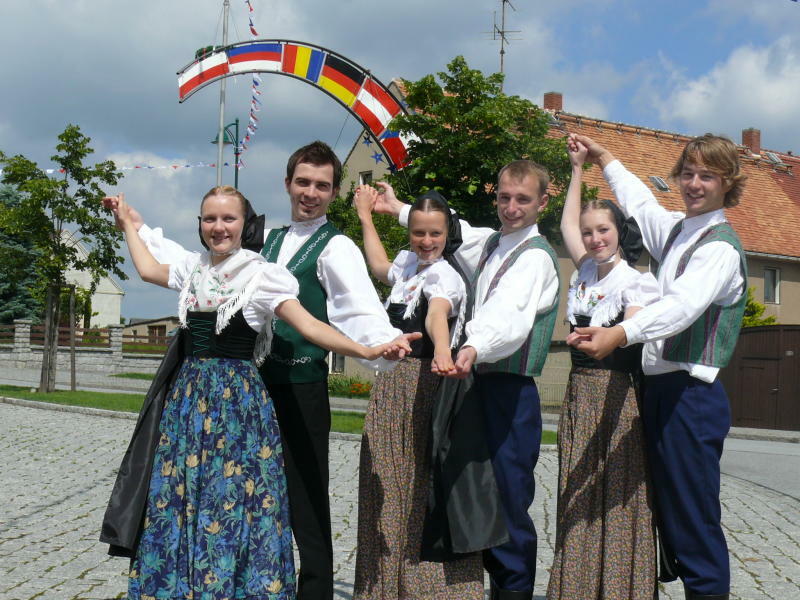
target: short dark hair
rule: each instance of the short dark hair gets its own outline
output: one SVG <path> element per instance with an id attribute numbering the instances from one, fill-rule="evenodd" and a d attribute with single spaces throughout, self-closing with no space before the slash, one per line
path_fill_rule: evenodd
<path id="1" fill-rule="evenodd" d="M 291 181 L 293 177 L 295 169 L 299 163 L 307 163 L 318 167 L 330 164 L 333 168 L 333 188 L 340 188 L 343 170 L 341 162 L 331 147 L 321 141 L 317 140 L 298 149 L 290 156 L 287 165 L 287 179 Z"/>

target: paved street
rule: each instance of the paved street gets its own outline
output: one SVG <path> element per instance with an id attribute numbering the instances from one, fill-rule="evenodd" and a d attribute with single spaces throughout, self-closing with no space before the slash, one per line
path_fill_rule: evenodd
<path id="1" fill-rule="evenodd" d="M 124 598 L 126 560 L 108 557 L 97 539 L 100 522 L 119 461 L 135 421 L 130 419 L 52 411 L 0 403 L 0 506 L 0 600 L 51 600 Z M 733 598 L 747 600 L 800 598 L 800 500 L 734 475 L 723 477 L 722 497 L 726 530 L 730 547 L 733 578 Z M 355 551 L 356 493 L 358 442 L 349 437 L 336 435 L 331 441 L 331 469 L 337 598 L 351 598 Z M 532 516 L 540 531 L 540 565 L 536 588 L 537 600 L 544 597 L 554 537 L 556 452 L 544 450 L 537 471 L 537 494 Z M 671 584 L 662 589 L 661 598 L 683 599 L 681 585 Z M 762 446 L 760 452 L 769 455 L 770 446 Z M 741 446 L 734 451 L 745 453 Z"/>

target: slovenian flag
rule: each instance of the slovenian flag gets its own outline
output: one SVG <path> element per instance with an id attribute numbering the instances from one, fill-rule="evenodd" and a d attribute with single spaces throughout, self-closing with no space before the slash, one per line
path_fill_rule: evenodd
<path id="1" fill-rule="evenodd" d="M 291 74 L 308 80 L 317 84 L 324 58 L 323 52 L 306 46 L 301 46 L 287 43 L 284 47 L 282 66 L 281 70 L 285 73 Z"/>
<path id="2" fill-rule="evenodd" d="M 397 101 L 378 84 L 368 77 L 360 90 L 353 108 L 354 112 L 358 114 L 375 136 L 380 136 L 395 116 L 402 111 Z"/>
<path id="3" fill-rule="evenodd" d="M 409 164 L 408 154 L 407 149 L 409 142 L 420 139 L 413 135 L 402 135 L 396 131 L 387 130 L 379 139 L 381 144 L 389 156 L 392 162 L 398 168 L 403 168 Z"/>
<path id="4" fill-rule="evenodd" d="M 231 48 L 227 51 L 230 73 L 239 73 L 258 70 L 263 71 L 280 71 L 282 62 L 282 48 L 280 43 L 252 43 Z"/>
<path id="5" fill-rule="evenodd" d="M 179 87 L 179 96 L 180 100 L 184 100 L 193 90 L 204 84 L 219 78 L 225 75 L 229 72 L 228 60 L 225 52 L 220 52 L 194 63 L 181 73 L 179 73 L 178 83 Z"/>
<path id="6" fill-rule="evenodd" d="M 352 106 L 356 100 L 357 95 L 366 76 L 364 72 L 338 57 L 327 55 L 319 82 L 320 87 L 326 90 L 348 107 Z"/>

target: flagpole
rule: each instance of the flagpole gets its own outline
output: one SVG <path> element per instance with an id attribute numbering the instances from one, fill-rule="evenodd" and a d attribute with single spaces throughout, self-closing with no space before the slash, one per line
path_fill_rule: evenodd
<path id="1" fill-rule="evenodd" d="M 216 184 L 219 187 L 222 183 L 222 175 L 224 140 L 224 113 L 226 89 L 226 82 L 227 78 L 223 77 L 220 82 L 219 120 L 217 143 L 218 149 L 217 159 Z M 223 39 L 222 43 L 223 47 L 228 46 L 228 30 L 229 0 L 224 0 L 223 5 Z"/>

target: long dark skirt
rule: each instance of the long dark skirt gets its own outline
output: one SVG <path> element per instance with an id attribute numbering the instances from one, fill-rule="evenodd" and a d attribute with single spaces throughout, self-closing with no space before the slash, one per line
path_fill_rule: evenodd
<path id="1" fill-rule="evenodd" d="M 290 600 L 295 598 L 295 579 L 281 440 L 271 401 L 255 366 L 249 361 L 216 358 L 206 359 L 186 358 L 164 410 L 160 426 L 161 437 L 154 462 L 142 537 L 130 571 L 128 599 L 211 600 Z"/>
<path id="2" fill-rule="evenodd" d="M 362 439 L 359 478 L 359 511 L 354 600 L 482 600 L 484 596 L 482 563 L 479 552 L 457 560 L 440 563 L 419 561 L 428 492 L 430 469 L 429 447 L 431 407 L 439 376 L 430 373 L 430 360 L 405 358 L 391 372 L 379 374 L 372 391 Z"/>
<path id="3" fill-rule="evenodd" d="M 619 599 L 638 600 L 653 598 L 656 585 L 656 557 L 654 524 L 642 426 L 637 403 L 637 390 L 629 375 L 623 372 L 598 369 L 572 368 L 559 426 L 559 478 L 555 554 L 547 595 L 548 599 L 615 600 Z"/>

